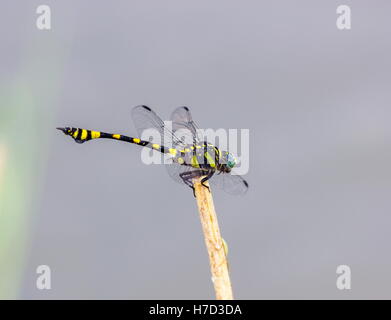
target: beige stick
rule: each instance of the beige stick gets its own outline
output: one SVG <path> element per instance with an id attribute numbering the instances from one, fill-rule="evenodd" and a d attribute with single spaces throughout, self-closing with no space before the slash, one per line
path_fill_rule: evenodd
<path id="1" fill-rule="evenodd" d="M 212 281 L 214 285 L 217 300 L 232 300 L 233 296 L 231 284 L 229 275 L 228 266 L 223 240 L 221 236 L 213 201 L 212 194 L 206 187 L 201 185 L 202 177 L 193 180 L 198 207 L 206 245 L 209 257 L 212 277 Z"/>

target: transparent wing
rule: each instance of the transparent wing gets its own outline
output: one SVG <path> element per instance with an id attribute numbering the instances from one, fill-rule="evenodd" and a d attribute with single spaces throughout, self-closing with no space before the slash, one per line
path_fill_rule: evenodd
<path id="1" fill-rule="evenodd" d="M 175 181 L 179 183 L 184 184 L 184 183 L 183 179 L 180 176 L 180 174 L 191 171 L 198 171 L 199 169 L 188 166 L 180 165 L 177 163 L 173 162 L 165 165 L 168 175 Z"/>
<path id="2" fill-rule="evenodd" d="M 185 145 L 190 145 L 195 144 L 200 142 L 197 136 L 197 130 L 198 128 L 192 119 L 191 113 L 187 107 L 177 107 L 172 113 L 170 119 L 172 122 L 172 130 L 174 135 Z M 192 167 L 180 165 L 176 163 L 166 165 L 166 169 L 170 177 L 175 181 L 179 183 L 184 183 L 180 175 L 185 172 L 194 171 L 200 170 Z"/>
<path id="3" fill-rule="evenodd" d="M 156 141 L 156 143 L 162 144 L 167 147 L 179 148 L 182 149 L 186 147 L 186 145 L 169 129 L 165 125 L 163 121 L 153 110 L 146 106 L 141 105 L 133 108 L 132 111 L 132 118 L 138 134 L 141 137 L 144 131 L 152 128 L 157 130 L 160 135 L 160 141 Z M 179 183 L 184 183 L 180 175 L 182 173 L 193 170 L 193 168 L 188 166 L 179 165 L 178 163 L 173 162 L 170 155 L 165 155 L 165 159 L 166 163 L 165 167 L 170 177 L 175 181 Z"/>
<path id="4" fill-rule="evenodd" d="M 195 144 L 201 142 L 202 138 L 197 131 L 198 127 L 193 120 L 190 111 L 188 107 L 183 106 L 175 109 L 172 113 L 170 118 L 172 122 L 173 131 L 179 139 L 180 138 L 186 144 Z"/>
<path id="5" fill-rule="evenodd" d="M 226 173 L 215 173 L 209 181 L 209 182 L 212 187 L 217 187 L 232 195 L 243 195 L 247 192 L 248 188 L 248 184 L 241 176 L 237 175 L 233 175 Z M 180 175 L 180 174 L 191 171 L 197 171 L 201 170 L 190 166 L 184 166 L 173 162 L 165 165 L 169 175 L 172 179 L 178 183 L 182 184 L 184 183 Z"/>
<path id="6" fill-rule="evenodd" d="M 148 107 L 143 105 L 139 105 L 132 109 L 132 116 L 134 124 L 140 137 L 143 134 L 144 130 L 151 129 L 156 129 L 160 135 L 161 141 L 155 143 L 163 144 L 168 147 L 174 147 L 178 145 L 184 146 L 182 142 L 177 138 L 173 132 L 166 127 L 163 121 L 152 109 Z"/>
<path id="7" fill-rule="evenodd" d="M 229 194 L 236 195 L 242 195 L 246 193 L 248 189 L 248 184 L 241 176 L 237 175 L 232 175 L 228 173 L 215 173 L 209 181 L 212 187 L 216 186 L 222 189 Z"/>

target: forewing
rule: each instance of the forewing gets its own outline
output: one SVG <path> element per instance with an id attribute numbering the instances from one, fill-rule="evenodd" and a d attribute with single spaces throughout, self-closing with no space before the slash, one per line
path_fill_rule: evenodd
<path id="1" fill-rule="evenodd" d="M 156 129 L 160 135 L 162 141 L 157 142 L 166 146 L 170 147 L 172 142 L 172 146 L 177 146 L 175 145 L 181 144 L 180 140 L 173 134 L 173 132 L 167 129 L 163 121 L 152 109 L 148 107 L 143 105 L 139 105 L 132 109 L 132 116 L 134 124 L 137 130 L 138 135 L 141 137 L 144 131 L 148 129 Z"/>
<path id="2" fill-rule="evenodd" d="M 179 139 L 181 139 L 187 144 L 196 144 L 201 141 L 202 137 L 199 136 L 197 131 L 198 127 L 193 120 L 191 113 L 188 107 L 183 106 L 177 108 L 172 112 L 171 117 L 173 131 Z"/>

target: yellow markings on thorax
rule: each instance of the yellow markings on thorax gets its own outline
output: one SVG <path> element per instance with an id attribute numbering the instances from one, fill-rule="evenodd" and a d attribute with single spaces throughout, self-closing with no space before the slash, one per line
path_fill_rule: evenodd
<path id="1" fill-rule="evenodd" d="M 96 131 L 91 131 L 91 138 L 93 139 L 100 138 L 100 132 Z"/>
<path id="2" fill-rule="evenodd" d="M 190 148 L 186 148 L 178 151 L 182 152 L 180 153 L 187 153 L 191 152 Z"/>
<path id="3" fill-rule="evenodd" d="M 214 160 L 208 152 L 204 152 L 206 153 L 204 155 L 207 160 L 207 162 L 213 169 L 216 165 Z"/>
<path id="4" fill-rule="evenodd" d="M 133 142 L 138 144 L 139 142 L 140 144 L 141 140 L 137 138 L 133 138 Z"/>
<path id="5" fill-rule="evenodd" d="M 170 148 L 169 151 L 170 154 L 176 156 L 177 152 L 177 150 L 173 148 Z"/>
<path id="6" fill-rule="evenodd" d="M 217 155 L 218 155 L 218 159 L 221 159 L 222 155 L 221 150 L 216 147 L 214 147 L 214 149 Z"/>
<path id="7" fill-rule="evenodd" d="M 178 164 L 182 164 L 180 165 L 184 164 L 184 159 L 180 157 L 178 158 L 177 159 Z"/>
<path id="8" fill-rule="evenodd" d="M 155 149 L 160 149 L 160 145 L 158 144 L 152 144 L 152 148 Z"/>
<path id="9" fill-rule="evenodd" d="M 119 134 L 114 134 L 111 136 L 115 139 L 120 139 L 121 135 Z"/>
<path id="10" fill-rule="evenodd" d="M 76 138 L 78 134 L 79 130 L 78 128 L 72 135 L 73 138 Z"/>
<path id="11" fill-rule="evenodd" d="M 191 159 L 191 165 L 194 167 L 198 168 L 200 167 L 199 164 L 198 160 L 196 155 L 194 155 Z"/>

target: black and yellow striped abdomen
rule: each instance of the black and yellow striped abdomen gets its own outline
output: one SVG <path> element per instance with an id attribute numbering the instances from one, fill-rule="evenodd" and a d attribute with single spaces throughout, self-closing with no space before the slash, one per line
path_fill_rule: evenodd
<path id="1" fill-rule="evenodd" d="M 77 143 L 83 143 L 90 140 L 95 139 L 112 139 L 126 142 L 135 144 L 153 149 L 163 153 L 168 153 L 174 156 L 177 154 L 177 149 L 167 148 L 159 144 L 153 143 L 149 141 L 142 140 L 138 138 L 129 137 L 124 135 L 118 134 L 113 134 L 104 132 L 72 127 L 67 127 L 63 128 L 56 128 L 62 131 L 67 135 L 71 136 Z"/>
<path id="2" fill-rule="evenodd" d="M 76 142 L 81 143 L 88 141 L 92 139 L 101 138 L 101 132 L 97 131 L 89 130 L 78 128 L 56 128 L 62 130 L 65 134 L 70 135 Z"/>

